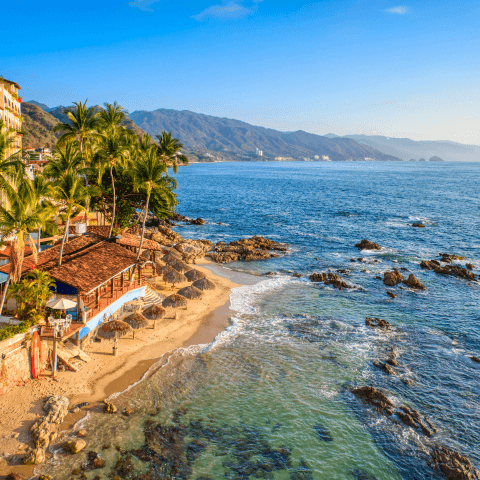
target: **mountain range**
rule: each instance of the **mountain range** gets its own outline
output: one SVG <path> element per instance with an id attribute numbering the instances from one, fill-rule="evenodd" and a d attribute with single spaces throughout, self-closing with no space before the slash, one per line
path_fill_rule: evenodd
<path id="1" fill-rule="evenodd" d="M 124 122 L 125 126 L 134 130 L 139 135 L 147 133 L 153 136 L 159 134 L 164 130 L 171 131 L 184 145 L 184 151 L 193 161 L 236 160 L 271 160 L 275 158 L 312 159 L 316 156 L 328 156 L 330 160 L 361 160 L 368 159 L 388 161 L 428 158 L 435 156 L 445 160 L 469 161 L 480 160 L 480 146 L 462 144 L 446 141 L 415 141 L 407 138 L 403 139 L 378 136 L 355 135 L 339 136 L 332 134 L 321 136 L 302 131 L 285 132 L 252 125 L 236 120 L 211 116 L 192 112 L 166 109 L 159 109 L 154 111 L 134 111 Z M 35 147 L 48 145 L 53 146 L 58 135 L 52 132 L 53 126 L 60 122 L 67 122 L 68 118 L 64 113 L 65 107 L 61 106 L 50 108 L 46 105 L 33 101 L 22 103 L 22 112 L 25 118 L 24 131 L 25 129 L 24 144 Z M 263 157 L 256 154 L 257 148 L 263 152 Z"/>

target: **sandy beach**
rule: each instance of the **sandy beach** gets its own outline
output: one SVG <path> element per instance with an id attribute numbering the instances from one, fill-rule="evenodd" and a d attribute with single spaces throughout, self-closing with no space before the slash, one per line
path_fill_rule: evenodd
<path id="1" fill-rule="evenodd" d="M 189 301 L 186 309 L 182 308 L 177 309 L 177 320 L 173 308 L 168 308 L 166 317 L 158 322 L 155 330 L 152 326 L 136 332 L 135 341 L 130 334 L 118 342 L 119 350 L 117 357 L 112 355 L 112 342 L 104 340 L 100 343 L 93 342 L 84 346 L 84 350 L 92 359 L 78 372 L 59 372 L 55 381 L 47 373 L 38 380 L 32 380 L 24 386 L 17 387 L 0 399 L 0 475 L 7 475 L 13 471 L 21 474 L 28 478 L 33 475 L 33 467 L 19 465 L 21 457 L 32 445 L 29 429 L 39 415 L 43 414 L 43 403 L 47 397 L 55 394 L 69 397 L 71 409 L 76 404 L 87 402 L 91 405 L 75 414 L 69 414 L 59 430 L 71 428 L 85 413 L 89 409 L 99 409 L 102 401 L 113 393 L 121 391 L 142 378 L 148 371 L 163 355 L 180 347 L 209 343 L 228 326 L 228 320 L 231 313 L 229 306 L 229 298 L 232 288 L 239 286 L 230 279 L 231 275 L 223 276 L 215 274 L 209 269 L 196 265 L 195 267 L 204 272 L 217 286 L 215 290 L 205 291 L 201 299 Z M 176 288 L 184 288 L 187 284 L 177 284 Z M 174 292 L 171 288 L 164 293 L 170 294 Z"/>

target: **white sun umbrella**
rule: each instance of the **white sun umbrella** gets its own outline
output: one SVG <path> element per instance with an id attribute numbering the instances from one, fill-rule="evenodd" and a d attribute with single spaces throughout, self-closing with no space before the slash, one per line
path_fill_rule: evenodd
<path id="1" fill-rule="evenodd" d="M 54 309 L 63 310 L 68 310 L 76 307 L 77 303 L 66 298 L 61 298 L 53 299 L 48 302 L 47 303 L 47 307 Z"/>

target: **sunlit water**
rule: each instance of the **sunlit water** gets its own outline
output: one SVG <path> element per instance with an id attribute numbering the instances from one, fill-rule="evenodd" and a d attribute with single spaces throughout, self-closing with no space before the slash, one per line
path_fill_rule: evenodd
<path id="1" fill-rule="evenodd" d="M 131 405 L 137 410 L 133 416 L 90 414 L 83 422 L 88 431 L 88 449 L 98 451 L 108 464 L 105 469 L 85 472 L 86 478 L 117 476 L 124 478 L 256 479 L 439 479 L 444 477 L 429 466 L 431 447 L 436 443 L 464 453 L 480 467 L 480 365 L 469 360 L 470 355 L 480 356 L 480 284 L 420 270 L 420 260 L 435 258 L 439 252 L 457 253 L 480 268 L 480 223 L 480 164 L 358 163 L 226 163 L 183 167 L 178 174 L 179 213 L 206 219 L 207 225 L 178 227 L 184 237 L 229 241 L 257 234 L 289 244 L 292 254 L 268 261 L 227 265 L 232 268 L 260 275 L 273 270 L 276 276 L 259 277 L 260 283 L 235 289 L 232 294 L 233 324 L 211 344 L 177 351 L 168 360 L 162 359 L 152 377 L 114 399 L 120 410 Z M 410 405 L 429 418 L 439 431 L 431 439 L 368 408 L 349 392 L 353 386 L 372 385 L 389 393 L 394 402 Z M 406 268 L 428 287 L 424 292 L 392 287 L 398 298 L 390 299 L 381 280 L 375 278 L 393 267 Z M 308 282 L 308 273 L 349 269 L 345 280 L 359 288 L 341 291 Z M 85 453 L 70 458 L 58 451 L 48 469 L 57 478 L 72 478 L 71 470 L 85 462 Z M 398 354 L 397 376 L 389 376 L 372 365 L 375 359 L 384 359 L 393 346 Z M 383 317 L 396 327 L 391 334 L 380 333 L 365 326 L 366 316 Z M 360 252 L 353 246 L 364 237 L 384 246 L 380 252 Z M 158 446 L 152 438 L 170 439 L 170 450 Z M 423 230 L 408 226 L 415 220 L 427 224 Z M 303 278 L 292 278 L 293 271 L 301 273 Z M 362 256 L 365 262 L 350 262 Z"/>

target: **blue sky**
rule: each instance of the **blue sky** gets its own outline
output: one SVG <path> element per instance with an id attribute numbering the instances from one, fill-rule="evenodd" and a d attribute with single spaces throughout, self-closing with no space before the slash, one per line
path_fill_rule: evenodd
<path id="1" fill-rule="evenodd" d="M 2 0 L 2 40 L 0 50 L 0 75 L 20 83 L 24 100 L 34 99 L 50 106 L 65 105 L 88 98 L 93 105 L 116 100 L 131 111 L 169 108 L 239 119 L 254 124 L 288 131 L 300 129 L 319 134 L 373 133 L 417 139 L 441 139 L 480 144 L 480 2 L 476 1 L 406 0 L 347 0 L 318 2 L 273 0 L 203 0 L 175 2 L 164 0 L 85 0 L 78 2 L 23 0 Z"/>

